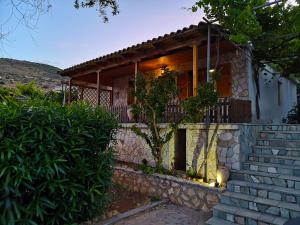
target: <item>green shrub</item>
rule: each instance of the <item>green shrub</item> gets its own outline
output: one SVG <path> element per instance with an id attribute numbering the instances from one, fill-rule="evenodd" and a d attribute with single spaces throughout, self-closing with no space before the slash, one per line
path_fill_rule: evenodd
<path id="1" fill-rule="evenodd" d="M 286 120 L 285 118 L 285 122 L 292 124 L 299 124 L 300 122 L 300 104 L 297 104 L 297 105 L 293 107 L 293 109 L 289 111 Z"/>
<path id="2" fill-rule="evenodd" d="M 16 90 L 16 95 L 26 96 L 32 98 L 41 98 L 45 95 L 44 94 L 43 90 L 38 87 L 35 82 L 31 82 L 27 84 L 25 84 L 17 83 L 16 85 L 15 92 Z"/>
<path id="3" fill-rule="evenodd" d="M 101 214 L 107 202 L 107 191 L 111 184 L 111 179 L 113 171 L 113 152 L 108 145 L 114 140 L 114 135 L 117 128 L 117 122 L 111 115 L 99 108 L 93 109 L 85 104 L 74 104 L 69 107 L 62 107 L 57 104 L 47 101 L 37 100 L 39 101 L 26 101 L 22 103 L 12 102 L 0 104 L 0 224 L 30 224 L 34 225 L 63 224 L 77 224 Z"/>
<path id="4" fill-rule="evenodd" d="M 23 84 L 17 83 L 15 88 L 1 87 L 0 88 L 0 103 L 2 102 L 15 101 L 22 101 L 31 100 L 35 101 L 39 100 L 55 102 L 62 104 L 64 95 L 63 91 L 56 92 L 52 91 L 50 91 L 46 92 L 38 87 L 34 82 L 31 82 L 27 84 Z"/>

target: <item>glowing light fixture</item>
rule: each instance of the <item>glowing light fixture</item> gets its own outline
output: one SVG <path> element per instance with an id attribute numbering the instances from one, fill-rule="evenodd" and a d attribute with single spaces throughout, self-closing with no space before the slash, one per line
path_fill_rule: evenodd
<path id="1" fill-rule="evenodd" d="M 222 177 L 220 173 L 218 173 L 217 176 L 217 182 L 220 186 L 222 183 Z"/>
<path id="2" fill-rule="evenodd" d="M 167 65 L 163 65 L 161 68 L 161 74 L 162 76 L 165 72 L 165 70 L 169 67 Z"/>
<path id="3" fill-rule="evenodd" d="M 211 69 L 210 68 L 209 73 L 214 73 L 216 71 L 213 67 L 213 69 Z"/>
<path id="4" fill-rule="evenodd" d="M 211 187 L 215 187 L 215 184 L 217 183 L 213 182 L 211 183 L 209 183 L 210 188 Z"/>

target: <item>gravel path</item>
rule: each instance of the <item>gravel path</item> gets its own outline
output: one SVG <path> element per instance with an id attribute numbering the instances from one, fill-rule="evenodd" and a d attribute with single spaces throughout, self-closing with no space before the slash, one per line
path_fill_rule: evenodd
<path id="1" fill-rule="evenodd" d="M 186 207 L 178 206 L 171 204 L 166 204 L 157 207 L 149 211 L 144 212 L 133 217 L 128 218 L 121 221 L 114 225 L 204 225 L 209 216 L 204 214 L 199 211 L 193 210 Z"/>

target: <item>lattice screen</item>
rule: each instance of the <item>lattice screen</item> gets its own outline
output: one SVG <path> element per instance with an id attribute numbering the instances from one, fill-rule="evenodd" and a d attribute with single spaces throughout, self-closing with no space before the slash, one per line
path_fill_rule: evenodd
<path id="1" fill-rule="evenodd" d="M 110 106 L 112 101 L 111 100 L 111 91 L 105 90 L 101 90 L 100 95 L 100 105 L 106 106 Z"/>
<path id="2" fill-rule="evenodd" d="M 96 106 L 97 104 L 97 90 L 95 89 L 89 88 L 85 88 L 82 90 L 83 92 L 81 95 L 81 100 L 85 101 L 89 103 L 93 106 Z"/>
<path id="3" fill-rule="evenodd" d="M 77 86 L 72 86 L 71 97 L 71 102 L 74 101 L 81 100 L 85 101 L 89 103 L 93 106 L 96 106 L 97 104 L 97 89 L 85 87 Z M 101 90 L 100 93 L 100 105 L 106 106 L 106 107 L 111 105 L 112 101 L 112 95 L 111 91 L 107 90 Z M 68 96 L 69 90 L 69 88 L 66 89 L 67 96 Z"/>
<path id="4" fill-rule="evenodd" d="M 78 100 L 80 96 L 79 97 L 80 89 L 80 88 L 76 86 L 72 86 L 71 89 L 71 103 L 72 101 L 76 101 Z M 66 97 L 67 99 L 69 98 L 68 94 L 69 96 L 69 86 L 68 86 L 65 91 L 66 91 Z"/>

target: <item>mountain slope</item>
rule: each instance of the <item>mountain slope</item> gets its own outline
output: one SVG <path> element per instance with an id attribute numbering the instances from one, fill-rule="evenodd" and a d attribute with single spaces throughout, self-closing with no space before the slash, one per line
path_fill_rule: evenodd
<path id="1" fill-rule="evenodd" d="M 28 83 L 32 81 L 35 81 L 37 85 L 44 89 L 52 89 L 55 87 L 59 86 L 64 78 L 57 74 L 57 70 L 58 71 L 62 70 L 59 68 L 45 64 L 37 63 L 26 61 L 15 60 L 15 59 L 0 58 L 0 85 L 9 86 L 14 86 L 17 82 L 22 83 Z"/>

